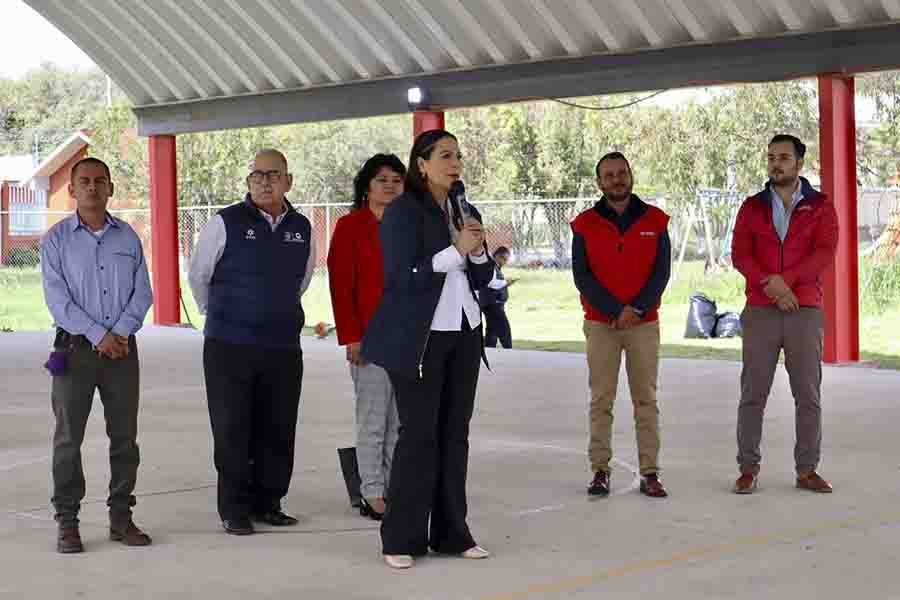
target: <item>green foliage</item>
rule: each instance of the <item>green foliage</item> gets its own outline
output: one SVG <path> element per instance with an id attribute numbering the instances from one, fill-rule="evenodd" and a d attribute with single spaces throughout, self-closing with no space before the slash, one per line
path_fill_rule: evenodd
<path id="1" fill-rule="evenodd" d="M 30 153 L 36 146 L 41 158 L 45 158 L 56 146 L 79 128 L 93 128 L 106 105 L 106 77 L 99 70 L 71 71 L 46 63 L 19 79 L 0 78 L 0 154 Z M 115 87 L 114 98 L 121 98 L 121 92 Z"/>
<path id="2" fill-rule="evenodd" d="M 865 311 L 880 314 L 891 309 L 896 309 L 900 304 L 900 258 L 889 261 L 877 261 L 870 259 L 862 259 L 859 266 L 860 296 Z"/>

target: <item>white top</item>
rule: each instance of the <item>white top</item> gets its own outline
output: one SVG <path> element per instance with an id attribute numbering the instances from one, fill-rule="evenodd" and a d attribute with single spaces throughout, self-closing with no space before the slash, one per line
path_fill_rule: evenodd
<path id="1" fill-rule="evenodd" d="M 224 221 L 221 216 L 216 214 L 201 231 L 192 255 L 188 279 L 196 303 L 201 314 L 206 314 L 208 302 L 210 283 L 216 266 L 224 251 L 227 237 L 227 233 Z M 316 262 L 316 244 L 310 243 L 310 252 L 305 274 L 298 294 L 302 295 L 310 285 Z M 287 213 L 286 209 L 279 216 L 274 218 L 264 211 L 258 210 L 274 232 L 278 227 Z"/>
<path id="2" fill-rule="evenodd" d="M 499 279 L 497 276 L 497 270 L 495 269 L 494 275 L 493 279 L 489 282 L 488 287 L 494 290 L 501 290 L 508 286 L 509 282 L 504 279 Z"/>
<path id="3" fill-rule="evenodd" d="M 481 324 L 480 309 L 470 290 L 466 274 L 466 258 L 460 255 L 456 247 L 452 245 L 432 257 L 432 267 L 435 272 L 441 272 L 447 274 L 431 325 L 431 330 L 438 331 L 461 331 L 462 325 L 462 314 L 464 310 L 469 324 L 473 328 Z M 480 264 L 487 262 L 487 256 L 485 252 L 480 256 L 469 256 L 473 263 Z"/>
<path id="4" fill-rule="evenodd" d="M 464 310 L 469 326 L 473 328 L 481 324 L 481 311 L 469 287 L 466 271 L 467 264 L 466 257 L 461 255 L 455 246 L 451 245 L 432 257 L 433 272 L 447 273 L 439 301 L 432 319 L 431 331 L 462 331 L 462 315 Z M 479 256 L 469 255 L 469 259 L 476 264 L 483 264 L 489 260 L 485 251 Z M 458 235 L 451 218 L 449 228 L 454 242 Z M 447 206 L 449 211 L 451 206 L 448 201 Z"/>

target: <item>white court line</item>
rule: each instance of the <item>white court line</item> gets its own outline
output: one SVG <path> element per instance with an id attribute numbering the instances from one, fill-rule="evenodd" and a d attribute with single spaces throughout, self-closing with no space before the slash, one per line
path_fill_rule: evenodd
<path id="1" fill-rule="evenodd" d="M 0 472 L 11 471 L 18 468 L 52 461 L 52 454 L 47 453 L 45 450 L 36 455 L 33 451 L 12 450 L 0 453 Z M 107 443 L 106 438 L 82 444 L 82 453 L 86 450 L 93 450 L 99 447 L 105 447 Z"/>
<path id="2" fill-rule="evenodd" d="M 635 467 L 618 459 L 614 458 L 610 461 L 631 472 L 634 476 L 631 483 L 628 487 L 611 492 L 611 495 L 616 496 L 632 493 L 638 490 L 640 486 L 641 478 L 639 470 Z"/>
<path id="3" fill-rule="evenodd" d="M 489 451 L 505 449 L 530 450 L 548 450 L 561 453 L 582 455 L 584 451 L 564 446 L 547 443 L 534 443 L 515 440 L 491 438 L 484 443 L 475 445 Z M 613 458 L 611 462 L 615 465 L 630 472 L 633 476 L 631 481 L 627 487 L 613 490 L 610 495 L 615 496 L 620 496 L 633 493 L 640 488 L 641 476 L 638 468 L 617 458 Z M 560 511 L 566 508 L 565 504 L 543 506 L 510 513 L 516 516 L 527 516 Z"/>
<path id="4" fill-rule="evenodd" d="M 557 505 L 552 505 L 539 507 L 537 508 L 524 510 L 513 513 L 516 516 L 525 516 L 547 512 L 553 512 L 561 510 L 565 508 L 566 504 L 559 504 Z"/>

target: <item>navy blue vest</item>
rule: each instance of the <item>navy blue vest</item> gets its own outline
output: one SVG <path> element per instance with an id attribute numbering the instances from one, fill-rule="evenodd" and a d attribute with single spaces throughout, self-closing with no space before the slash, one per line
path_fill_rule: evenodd
<path id="1" fill-rule="evenodd" d="M 247 197 L 244 202 L 227 207 L 219 212 L 226 229 L 226 244 L 222 255 L 216 266 L 210 285 L 207 316 L 204 332 L 207 337 L 238 344 L 249 344 L 273 347 L 297 347 L 304 316 L 298 298 L 299 290 L 306 271 L 312 239 L 310 221 L 287 203 L 288 212 L 274 231 Z"/>

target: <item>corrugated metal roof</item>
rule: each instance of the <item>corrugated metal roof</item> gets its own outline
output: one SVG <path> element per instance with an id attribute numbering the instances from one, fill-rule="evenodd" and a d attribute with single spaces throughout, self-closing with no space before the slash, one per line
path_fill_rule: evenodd
<path id="1" fill-rule="evenodd" d="M 700 44 L 715 44 L 808 32 L 851 29 L 900 22 L 900 0 L 245 0 L 25 0 L 87 53 L 123 89 L 138 108 L 347 85 L 364 94 L 364 83 L 586 57 L 605 57 Z"/>

